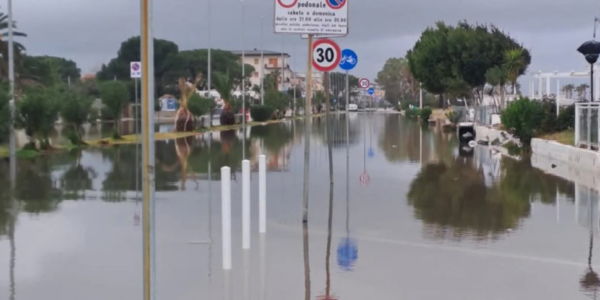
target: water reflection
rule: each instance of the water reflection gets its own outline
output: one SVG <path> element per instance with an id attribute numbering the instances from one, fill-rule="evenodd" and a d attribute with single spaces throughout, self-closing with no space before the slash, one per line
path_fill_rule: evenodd
<path id="1" fill-rule="evenodd" d="M 311 156 L 311 223 L 300 225 L 304 127 L 299 123 L 291 122 L 250 128 L 245 151 L 256 173 L 258 155 L 265 152 L 268 161 L 269 237 L 259 235 L 258 251 L 234 252 L 235 267 L 231 273 L 212 268 L 212 241 L 219 245 L 219 235 L 212 236 L 212 213 L 218 214 L 218 189 L 211 190 L 211 184 L 218 184 L 221 166 L 231 166 L 234 180 L 241 167 L 244 146 L 241 131 L 228 131 L 157 143 L 156 183 L 158 216 L 160 272 L 178 275 L 159 276 L 160 291 L 182 300 L 207 296 L 212 299 L 263 299 L 285 290 L 294 295 L 305 294 L 305 299 L 340 297 L 368 290 L 371 280 L 381 282 L 373 297 L 409 292 L 415 295 L 434 282 L 453 297 L 450 287 L 465 281 L 439 274 L 428 280 L 420 280 L 430 275 L 419 271 L 425 263 L 439 264 L 450 270 L 460 269 L 476 286 L 497 288 L 500 294 L 509 287 L 501 283 L 505 275 L 516 270 L 527 276 L 537 275 L 563 290 L 564 299 L 575 299 L 583 295 L 596 298 L 600 285 L 593 260 L 593 244 L 599 234 L 598 195 L 594 190 L 545 174 L 531 167 L 528 161 L 514 161 L 484 147 L 477 147 L 469 154 L 462 153 L 454 135 L 396 116 L 358 115 L 347 124 L 343 116 L 334 116 L 331 124 L 335 185 L 333 190 L 328 190 L 325 122 L 313 121 L 312 151 L 324 153 Z M 82 278 L 119 288 L 100 292 L 99 297 L 137 297 L 137 285 L 130 280 L 139 272 L 139 227 L 131 227 L 131 212 L 136 213 L 138 159 L 134 145 L 106 149 L 91 149 L 19 161 L 16 195 L 21 213 L 12 218 L 6 161 L 0 161 L 0 251 L 4 260 L 0 261 L 5 277 L 0 276 L 0 289 L 20 300 L 38 299 L 42 295 L 63 295 L 57 283 Z M 101 240 L 86 239 L 80 249 L 60 252 L 66 256 L 79 258 L 80 264 L 67 264 L 53 255 L 44 258 L 47 249 L 30 245 L 41 236 L 27 227 L 36 222 L 53 226 L 49 217 L 59 217 L 76 223 L 72 225 Z M 357 176 L 368 167 L 373 179 L 369 188 L 360 188 Z M 484 280 L 476 278 L 480 271 L 479 262 L 499 269 Z M 30 261 L 45 272 L 43 279 L 25 276 Z M 108 257 L 97 250 L 116 240 L 119 254 Z M 415 278 L 414 283 L 401 285 L 384 281 L 395 275 Z M 538 294 L 525 287 L 514 292 L 518 299 L 533 299 Z M 92 286 L 81 282 L 81 290 L 69 291 L 74 296 L 84 295 Z M 122 272 L 104 271 L 98 266 L 125 266 Z M 483 241 L 488 252 L 480 262 L 478 248 Z M 208 247 L 190 245 L 190 237 L 195 237 Z M 453 241 L 452 247 L 438 248 L 439 242 Z M 73 241 L 58 236 L 56 243 L 68 244 Z M 338 266 L 330 269 L 332 250 Z M 237 196 L 240 184 L 233 182 L 233 193 Z M 361 248 L 361 266 L 357 265 L 359 241 Z M 439 296 L 444 292 L 433 291 L 429 300 Z M 345 144 L 351 159 L 345 164 Z M 29 249 L 42 257 L 32 259 Z M 284 224 L 294 230 L 270 226 Z M 283 275 L 281 269 L 298 271 Z M 67 229 L 52 227 L 57 234 Z M 532 264 L 520 269 L 524 260 Z M 475 289 L 468 295 L 481 296 Z M 376 154 L 369 158 L 370 147 Z"/>

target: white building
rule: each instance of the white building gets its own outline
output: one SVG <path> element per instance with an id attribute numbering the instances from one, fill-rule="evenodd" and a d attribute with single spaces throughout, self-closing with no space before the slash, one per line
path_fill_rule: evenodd
<path id="1" fill-rule="evenodd" d="M 281 76 L 278 80 L 280 90 L 286 90 L 292 86 L 293 72 L 290 68 L 289 64 L 290 58 L 290 54 L 275 51 L 263 50 L 263 61 L 261 61 L 261 50 L 255 49 L 244 51 L 244 56 L 243 63 L 251 65 L 255 68 L 255 71 L 250 78 L 250 83 L 253 85 L 260 86 L 261 78 L 265 75 L 269 74 L 275 71 L 279 71 L 280 77 L 283 73 L 283 84 L 281 84 Z M 239 56 L 242 58 L 242 51 L 230 51 Z M 264 74 L 260 73 L 264 70 Z"/>

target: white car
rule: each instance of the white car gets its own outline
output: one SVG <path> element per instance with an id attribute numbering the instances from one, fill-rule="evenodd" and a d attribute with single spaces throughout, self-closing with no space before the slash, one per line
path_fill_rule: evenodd
<path id="1" fill-rule="evenodd" d="M 348 111 L 358 111 L 358 107 L 357 104 L 354 104 L 352 103 L 348 105 Z"/>

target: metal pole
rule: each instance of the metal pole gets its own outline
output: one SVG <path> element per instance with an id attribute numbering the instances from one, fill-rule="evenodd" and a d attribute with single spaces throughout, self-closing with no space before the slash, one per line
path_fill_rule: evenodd
<path id="1" fill-rule="evenodd" d="M 313 34 L 308 34 L 308 48 L 307 71 L 307 77 L 306 75 L 307 82 L 304 117 L 305 117 L 305 133 L 304 170 L 303 206 L 303 223 L 307 223 L 308 219 L 308 208 L 309 186 L 309 173 L 310 165 L 309 167 L 310 157 L 310 133 L 311 129 L 310 122 L 312 111 L 312 105 L 311 101 L 312 93 L 312 60 Z"/>
<path id="2" fill-rule="evenodd" d="M 242 159 L 246 158 L 245 144 L 246 134 L 246 116 L 245 93 L 245 66 L 244 33 L 244 0 L 240 0 L 241 6 L 241 33 L 242 55 L 242 77 L 241 81 L 242 89 L 242 135 L 243 133 L 242 142 Z"/>
<path id="3" fill-rule="evenodd" d="M 155 153 L 154 134 L 153 130 L 154 126 L 154 119 L 150 116 L 154 116 L 154 83 L 151 74 L 154 74 L 154 58 L 152 27 L 152 0 L 141 0 L 141 35 L 142 89 L 142 102 L 143 106 L 142 127 L 142 147 L 143 157 L 142 170 L 143 181 L 142 185 L 143 205 L 143 264 L 144 300 L 150 300 L 154 299 L 155 270 L 154 261 L 155 250 L 154 247 L 154 185 Z"/>
<path id="4" fill-rule="evenodd" d="M 264 45 L 263 28 L 263 24 L 262 20 L 267 16 L 261 16 L 260 19 L 260 29 L 261 49 L 261 69 L 260 74 L 261 74 L 260 78 L 261 82 L 260 81 L 261 97 L 261 105 L 264 105 Z"/>
<path id="5" fill-rule="evenodd" d="M 16 141 L 14 125 L 14 121 L 16 117 L 15 110 L 15 99 L 14 68 L 14 54 L 13 31 L 13 25 L 12 0 L 8 0 L 8 62 L 9 73 L 10 91 L 10 96 L 9 107 L 11 116 L 10 129 L 9 144 L 10 164 L 9 169 L 11 182 L 14 182 L 16 177 Z"/>
<path id="6" fill-rule="evenodd" d="M 211 53 L 211 5 L 212 0 L 208 0 L 208 13 L 207 17 L 208 23 L 207 29 L 208 27 L 208 47 L 207 54 L 208 58 L 207 65 L 207 82 L 208 98 L 212 99 L 211 90 L 211 82 L 212 68 L 211 64 L 212 60 Z M 212 127 L 212 117 L 213 119 L 212 112 L 210 114 L 210 123 Z"/>
<path id="7" fill-rule="evenodd" d="M 593 91 L 594 87 L 593 83 L 594 79 L 594 65 L 590 63 L 590 100 L 588 101 L 587 110 L 587 148 L 591 150 L 591 121 L 592 107 L 591 103 L 593 100 Z"/>
<path id="8" fill-rule="evenodd" d="M 422 83 L 420 83 L 420 89 L 419 94 L 420 92 L 419 98 L 420 96 L 419 105 L 420 109 L 424 108 L 423 107 L 423 96 Z"/>
<path id="9" fill-rule="evenodd" d="M 281 85 L 281 91 L 283 92 L 285 91 L 284 86 L 284 78 L 285 66 L 284 47 L 284 36 L 282 36 L 282 41 L 281 58 L 282 62 L 281 63 Z"/>
<path id="10" fill-rule="evenodd" d="M 558 78 L 557 80 L 557 84 L 556 101 L 556 114 L 557 118 L 559 116 L 560 106 L 559 101 L 560 103 L 560 82 Z"/>

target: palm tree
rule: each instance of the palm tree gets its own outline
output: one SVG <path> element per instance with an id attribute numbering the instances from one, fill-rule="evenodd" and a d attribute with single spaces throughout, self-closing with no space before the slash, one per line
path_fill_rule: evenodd
<path id="1" fill-rule="evenodd" d="M 584 100 L 586 96 L 587 92 L 587 90 L 589 87 L 589 85 L 587 84 L 581 84 L 575 88 L 578 94 L 578 100 Z"/>
<path id="2" fill-rule="evenodd" d="M 565 94 L 566 97 L 570 99 L 571 99 L 573 94 L 572 93 L 574 89 L 575 91 L 575 86 L 572 84 L 568 84 L 564 86 L 563 87 L 562 89 Z"/>
<path id="3" fill-rule="evenodd" d="M 9 35 L 8 30 L 9 26 L 8 21 L 8 15 L 4 13 L 0 13 L 0 54 L 3 59 L 0 59 L 0 79 L 8 80 L 8 57 L 9 43 L 8 39 L 7 39 Z M 14 51 L 14 58 L 15 66 L 21 66 L 21 60 L 25 53 L 25 48 L 20 42 L 13 41 Z M 17 31 L 13 31 L 13 37 L 28 37 L 25 33 Z M 16 21 L 13 20 L 13 29 L 17 29 Z M 19 75 L 16 71 L 16 77 L 17 84 L 19 81 Z"/>
<path id="4" fill-rule="evenodd" d="M 221 125 L 235 125 L 235 114 L 232 110 L 232 104 L 231 106 L 232 96 L 233 82 L 231 78 L 224 74 L 217 73 L 213 75 L 213 80 L 212 84 L 220 95 L 224 102 L 225 103 L 221 115 L 220 119 Z"/>
<path id="5" fill-rule="evenodd" d="M 516 93 L 516 82 L 518 77 L 524 70 L 525 66 L 526 66 L 522 48 L 514 48 L 516 49 L 507 50 L 504 54 L 503 67 L 506 72 L 507 77 L 508 81 L 512 84 L 513 88 L 513 92 Z"/>

